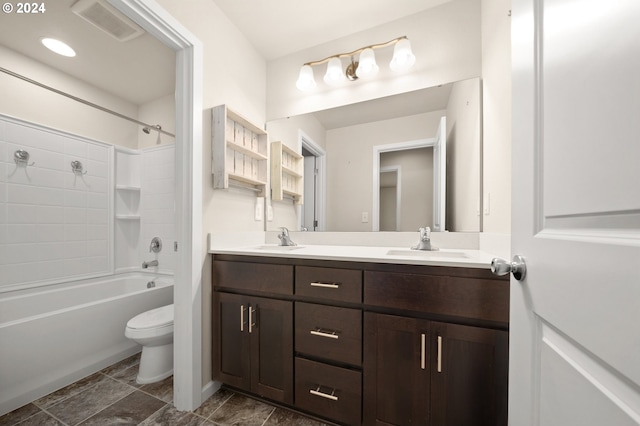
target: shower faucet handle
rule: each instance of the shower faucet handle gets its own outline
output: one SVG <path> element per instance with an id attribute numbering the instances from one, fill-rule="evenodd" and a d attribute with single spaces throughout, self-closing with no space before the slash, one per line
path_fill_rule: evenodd
<path id="1" fill-rule="evenodd" d="M 158 237 L 154 237 L 151 241 L 149 249 L 149 252 L 158 253 L 162 250 L 162 240 Z"/>

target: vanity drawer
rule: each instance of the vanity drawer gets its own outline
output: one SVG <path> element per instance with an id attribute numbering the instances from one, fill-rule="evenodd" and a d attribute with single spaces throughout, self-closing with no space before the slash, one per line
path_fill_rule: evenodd
<path id="1" fill-rule="evenodd" d="M 362 270 L 301 266 L 297 266 L 295 273 L 295 291 L 296 295 L 314 297 L 323 299 L 354 303 L 362 303 Z"/>
<path id="2" fill-rule="evenodd" d="M 364 278 L 364 304 L 370 305 L 436 314 L 507 323 L 509 319 L 509 281 L 504 279 L 494 279 L 472 278 L 372 271 L 365 271 Z"/>
<path id="3" fill-rule="evenodd" d="M 266 264 L 249 262 L 219 261 L 214 258 L 213 267 L 213 281 L 214 287 L 223 287 L 244 290 L 249 290 L 288 295 L 293 295 L 293 265 Z"/>
<path id="4" fill-rule="evenodd" d="M 295 303 L 295 350 L 305 354 L 339 362 L 360 366 L 362 361 L 362 310 L 335 307 L 299 302 Z"/>
<path id="5" fill-rule="evenodd" d="M 345 424 L 354 425 L 361 425 L 361 411 L 362 395 L 361 391 L 362 377 L 360 372 L 346 369 L 296 357 L 295 364 L 296 379 L 295 392 L 295 405 L 300 408 Z"/>

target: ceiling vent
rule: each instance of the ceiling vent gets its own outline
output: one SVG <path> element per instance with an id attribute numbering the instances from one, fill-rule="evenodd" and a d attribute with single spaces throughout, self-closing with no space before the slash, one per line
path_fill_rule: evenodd
<path id="1" fill-rule="evenodd" d="M 136 38 L 144 33 L 143 29 L 104 0 L 79 0 L 70 8 L 74 13 L 83 18 L 98 28 L 120 41 L 127 41 Z"/>

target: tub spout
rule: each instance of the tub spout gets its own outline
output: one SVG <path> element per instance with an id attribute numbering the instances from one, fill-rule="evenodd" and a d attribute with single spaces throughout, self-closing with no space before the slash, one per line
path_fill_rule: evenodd
<path id="1" fill-rule="evenodd" d="M 154 260 L 152 261 L 148 261 L 150 262 L 144 261 L 142 264 L 142 268 L 145 269 L 149 267 L 150 266 L 158 266 L 158 260 Z"/>

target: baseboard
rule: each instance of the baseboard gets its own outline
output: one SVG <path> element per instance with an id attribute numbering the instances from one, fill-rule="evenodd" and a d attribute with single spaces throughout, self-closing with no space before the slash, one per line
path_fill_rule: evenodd
<path id="1" fill-rule="evenodd" d="M 215 381 L 209 381 L 202 389 L 202 402 L 206 401 L 209 398 L 221 388 L 222 384 L 221 382 Z"/>

